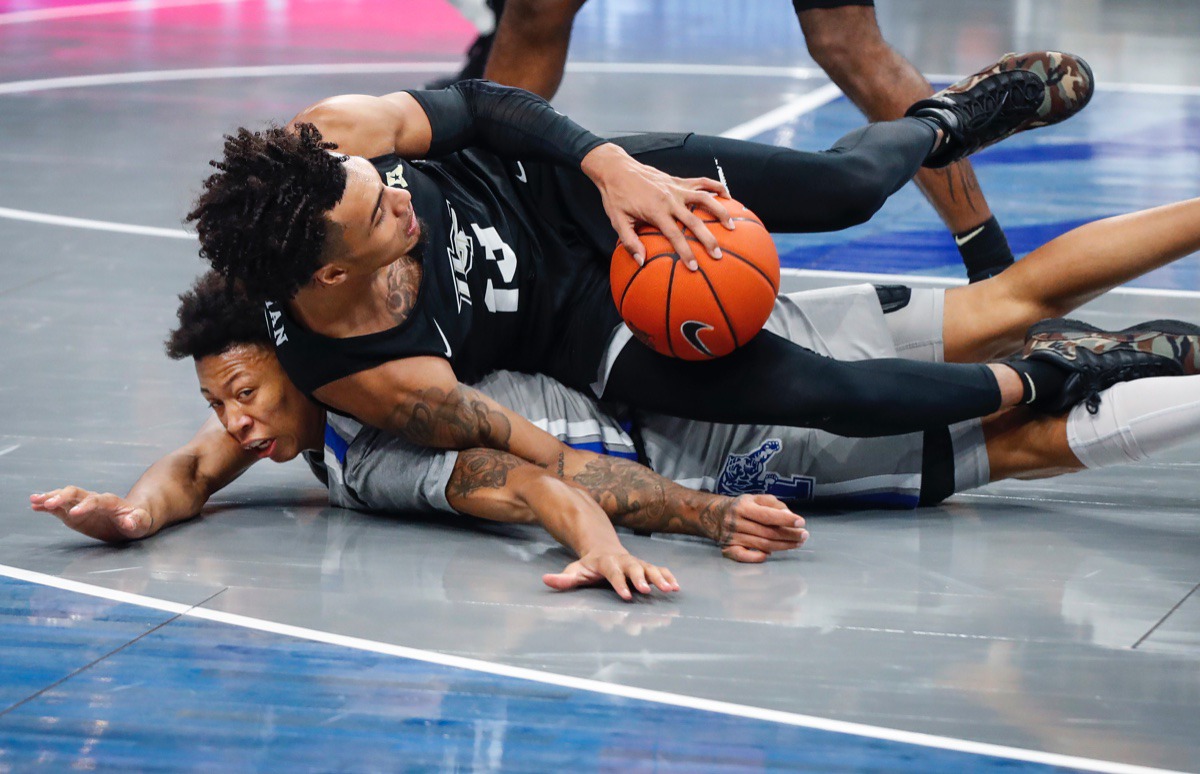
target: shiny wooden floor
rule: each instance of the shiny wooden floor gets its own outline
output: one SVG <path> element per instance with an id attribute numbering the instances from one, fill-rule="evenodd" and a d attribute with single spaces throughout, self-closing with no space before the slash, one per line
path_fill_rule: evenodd
<path id="1" fill-rule="evenodd" d="M 567 558 L 549 538 L 530 530 L 358 514 L 324 506 L 322 490 L 300 464 L 255 469 L 221 496 L 217 511 L 147 542 L 116 549 L 93 544 L 25 506 L 27 493 L 69 483 L 122 493 L 154 458 L 185 440 L 206 415 L 190 367 L 161 355 L 178 294 L 202 266 L 181 221 L 225 130 L 277 119 L 326 94 L 409 89 L 452 69 L 473 32 L 442 0 L 144 2 L 109 4 L 0 2 L 0 330 L 0 770 L 695 770 L 928 771 L 1161 768 L 1200 771 L 1200 503 L 1195 493 L 1200 445 L 1167 463 L 1039 482 L 998 484 L 917 513 L 871 512 L 814 516 L 806 549 L 760 567 L 736 566 L 700 542 L 628 537 L 632 550 L 675 569 L 685 592 L 626 605 L 602 589 L 559 595 L 542 589 L 538 577 Z M 1099 0 L 911 0 L 880 5 L 884 35 L 932 77 L 967 72 L 1009 50 L 1056 47 L 1091 60 L 1102 88 L 1086 113 L 1054 130 L 1020 137 L 978 158 L 981 183 L 1015 247 L 1025 250 L 1085 220 L 1199 195 L 1200 8 L 1189 2 Z M 815 150 L 862 120 L 813 67 L 788 5 L 591 0 L 577 22 L 571 67 L 555 106 L 598 131 L 698 130 Z M 918 194 L 906 188 L 870 223 L 839 234 L 780 238 L 789 289 L 884 274 L 935 285 L 956 282 L 961 270 L 952 244 Z M 1088 309 L 1087 318 L 1107 325 L 1166 315 L 1200 321 L 1200 262 L 1193 256 Z"/>

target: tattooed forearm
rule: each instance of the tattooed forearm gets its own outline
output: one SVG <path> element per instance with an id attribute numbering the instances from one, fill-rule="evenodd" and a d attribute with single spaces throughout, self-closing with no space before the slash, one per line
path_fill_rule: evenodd
<path id="1" fill-rule="evenodd" d="M 451 498 L 466 498 L 482 489 L 499 489 L 507 484 L 509 471 L 524 464 L 522 460 L 510 454 L 490 449 L 469 449 L 459 453 L 458 458 L 447 486 L 447 496 Z"/>
<path id="2" fill-rule="evenodd" d="M 588 461 L 583 470 L 571 476 L 570 480 L 587 491 L 604 509 L 616 524 L 634 529 L 699 535 L 723 544 L 732 533 L 733 517 L 730 498 L 685 488 L 632 461 L 614 457 L 596 456 Z"/>
<path id="3" fill-rule="evenodd" d="M 664 480 L 640 465 L 620 458 L 597 455 L 586 464 L 583 470 L 574 474 L 570 480 L 587 491 L 617 523 L 632 527 L 641 527 L 628 521 L 654 521 L 660 519 L 665 506 Z"/>
<path id="4" fill-rule="evenodd" d="M 728 498 L 710 495 L 711 499 L 700 509 L 697 521 L 705 536 L 711 539 L 723 548 L 728 545 L 734 533 L 737 518 L 732 509 L 733 501 Z"/>
<path id="5" fill-rule="evenodd" d="M 508 451 L 511 434 L 511 424 L 506 416 L 487 402 L 480 393 L 462 384 L 452 389 L 431 388 L 420 392 L 413 401 L 401 404 L 392 411 L 389 428 L 415 444 L 439 448 L 462 449 L 480 447 Z"/>

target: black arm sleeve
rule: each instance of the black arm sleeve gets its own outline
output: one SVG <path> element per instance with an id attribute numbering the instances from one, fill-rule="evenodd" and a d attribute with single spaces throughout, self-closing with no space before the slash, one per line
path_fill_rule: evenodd
<path id="1" fill-rule="evenodd" d="M 527 91 L 480 80 L 466 80 L 441 90 L 409 92 L 425 111 L 432 127 L 432 141 L 428 156 L 433 158 L 473 146 L 485 148 L 501 156 L 544 161 L 577 168 L 586 154 L 605 141 L 556 111 L 541 97 Z"/>

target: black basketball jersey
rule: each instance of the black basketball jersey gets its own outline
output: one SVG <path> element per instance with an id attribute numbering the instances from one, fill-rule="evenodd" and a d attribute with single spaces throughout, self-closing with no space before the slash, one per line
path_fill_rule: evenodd
<path id="1" fill-rule="evenodd" d="M 283 304 L 267 304 L 267 317 L 281 362 L 298 387 L 308 393 L 336 379 L 401 357 L 427 355 L 447 358 L 461 381 L 470 382 L 497 368 L 537 371 L 558 332 L 552 318 L 572 283 L 567 265 L 590 261 L 566 245 L 531 212 L 531 193 L 515 191 L 515 183 L 528 182 L 526 170 L 519 162 L 505 162 L 487 152 L 465 151 L 434 161 L 410 162 L 393 155 L 371 159 L 386 185 L 407 189 L 423 231 L 422 276 L 414 307 L 401 325 L 368 335 L 336 339 L 309 332 L 292 319 Z"/>

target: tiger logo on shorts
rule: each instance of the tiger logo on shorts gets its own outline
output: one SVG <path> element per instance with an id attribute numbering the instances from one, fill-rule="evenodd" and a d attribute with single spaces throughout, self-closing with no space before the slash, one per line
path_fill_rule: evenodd
<path id="1" fill-rule="evenodd" d="M 716 493 L 732 496 L 744 494 L 771 494 L 783 500 L 812 500 L 815 478 L 804 476 L 782 476 L 777 473 L 765 470 L 767 463 L 783 449 L 782 440 L 771 438 L 762 443 L 758 448 L 747 454 L 729 454 L 716 484 Z"/>

